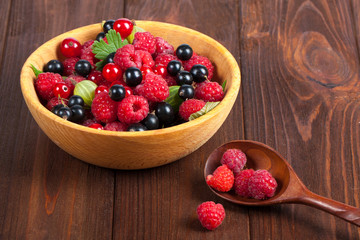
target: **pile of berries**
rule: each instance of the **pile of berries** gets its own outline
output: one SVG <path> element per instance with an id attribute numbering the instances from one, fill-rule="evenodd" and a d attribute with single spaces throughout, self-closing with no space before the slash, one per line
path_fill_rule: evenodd
<path id="1" fill-rule="evenodd" d="M 47 108 L 60 117 L 79 124 L 93 128 L 116 131 L 141 131 L 157 129 L 176 125 L 188 121 L 191 115 L 203 109 L 207 102 L 220 102 L 224 96 L 223 87 L 216 82 L 211 80 L 214 74 L 214 66 L 207 57 L 196 54 L 188 44 L 181 44 L 176 49 L 164 39 L 160 37 L 156 37 L 140 28 L 132 20 L 121 18 L 115 21 L 111 19 L 103 23 L 103 31 L 98 34 L 94 40 L 90 40 L 82 44 L 74 38 L 65 38 L 60 45 L 60 51 L 65 58 L 62 62 L 56 59 L 50 61 L 43 67 L 43 71 L 34 69 L 36 75 L 35 88 L 39 97 Z M 119 47 L 114 49 L 114 45 Z"/>

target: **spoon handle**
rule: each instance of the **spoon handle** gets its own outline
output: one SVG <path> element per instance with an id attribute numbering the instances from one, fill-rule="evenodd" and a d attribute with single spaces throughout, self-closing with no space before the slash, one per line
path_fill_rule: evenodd
<path id="1" fill-rule="evenodd" d="M 327 212 L 331 214 L 349 222 L 356 225 L 356 226 L 360 227 L 360 208 L 358 208 L 324 197 L 316 194 L 308 190 L 305 190 L 305 196 L 299 198 L 297 202 L 307 205 L 312 206 L 319 209 Z"/>

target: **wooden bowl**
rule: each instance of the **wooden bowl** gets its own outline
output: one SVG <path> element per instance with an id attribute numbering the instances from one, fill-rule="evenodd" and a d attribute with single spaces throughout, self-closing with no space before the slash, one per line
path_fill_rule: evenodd
<path id="1" fill-rule="evenodd" d="M 206 35 L 190 29 L 176 25 L 152 21 L 136 21 L 137 25 L 150 32 L 155 36 L 161 36 L 175 47 L 183 43 L 189 43 L 197 54 L 206 56 L 212 61 L 215 67 L 215 71 L 213 79 L 221 84 L 226 80 L 225 97 L 218 106 L 208 113 L 192 121 L 179 125 L 163 129 L 141 132 L 121 132 L 98 130 L 82 126 L 65 120 L 56 116 L 41 104 L 35 91 L 34 84 L 35 76 L 30 67 L 30 63 L 40 70 L 49 60 L 61 58 L 59 52 L 59 46 L 62 40 L 67 37 L 74 37 L 82 43 L 90 39 L 95 39 L 96 35 L 102 31 L 100 24 L 89 25 L 62 34 L 48 41 L 31 54 L 24 64 L 20 78 L 22 94 L 29 109 L 36 122 L 49 138 L 62 149 L 73 156 L 86 162 L 103 167 L 119 169 L 143 169 L 163 165 L 179 159 L 195 151 L 214 135 L 226 118 L 231 110 L 238 94 L 241 80 L 238 64 L 230 52 L 219 43 Z"/>

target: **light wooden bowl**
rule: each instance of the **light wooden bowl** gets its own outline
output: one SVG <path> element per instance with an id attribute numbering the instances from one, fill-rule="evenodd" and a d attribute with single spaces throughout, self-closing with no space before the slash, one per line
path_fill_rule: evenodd
<path id="1" fill-rule="evenodd" d="M 213 79 L 221 84 L 225 80 L 227 81 L 224 98 L 218 106 L 204 116 L 183 124 L 163 129 L 141 132 L 117 132 L 93 129 L 70 122 L 58 117 L 45 108 L 40 102 L 34 88 L 35 76 L 32 71 L 30 64 L 40 69 L 51 59 L 59 59 L 59 45 L 65 37 L 74 37 L 82 43 L 90 39 L 94 39 L 101 30 L 100 24 L 89 25 L 62 34 L 48 41 L 31 54 L 24 64 L 20 78 L 22 94 L 29 109 L 36 122 L 49 138 L 62 149 L 73 156 L 86 162 L 103 167 L 119 169 L 143 169 L 163 165 L 179 159 L 193 152 L 210 139 L 221 126 L 231 110 L 238 94 L 241 80 L 239 67 L 231 53 L 215 40 L 199 32 L 181 26 L 153 21 L 136 21 L 137 25 L 150 32 L 155 36 L 160 36 L 170 42 L 175 47 L 183 43 L 189 43 L 197 54 L 206 56 L 212 61 L 215 67 L 215 73 Z"/>

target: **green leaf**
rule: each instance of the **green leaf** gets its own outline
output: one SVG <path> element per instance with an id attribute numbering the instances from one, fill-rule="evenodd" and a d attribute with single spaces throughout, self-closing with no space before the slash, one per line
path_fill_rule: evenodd
<path id="1" fill-rule="evenodd" d="M 95 64 L 96 68 L 96 70 L 101 71 L 102 71 L 102 70 L 105 65 L 105 61 L 101 60 L 103 61 L 100 61 Z"/>
<path id="2" fill-rule="evenodd" d="M 222 84 L 222 88 L 225 93 L 225 89 L 227 81 L 225 80 Z"/>
<path id="3" fill-rule="evenodd" d="M 169 88 L 169 95 L 165 102 L 169 103 L 173 108 L 175 112 L 178 112 L 179 108 L 179 107 L 183 101 L 178 95 L 178 91 L 180 87 L 181 86 L 172 86 L 170 87 Z"/>
<path id="4" fill-rule="evenodd" d="M 195 119 L 203 115 L 204 115 L 210 111 L 217 106 L 220 102 L 220 101 L 216 102 L 207 102 L 203 108 L 197 112 L 194 113 L 190 115 L 189 120 L 190 121 Z"/>
<path id="5" fill-rule="evenodd" d="M 93 45 L 92 46 L 92 51 L 97 59 L 104 60 L 110 53 L 115 52 L 120 48 L 124 46 L 125 45 L 129 44 L 127 40 L 122 40 L 120 34 L 115 31 L 116 30 L 111 29 L 106 35 L 107 43 L 102 39 L 99 41 L 95 41 Z"/>
<path id="6" fill-rule="evenodd" d="M 30 64 L 33 71 L 36 77 L 38 77 L 39 74 L 44 72 L 40 70 L 35 67 L 34 65 Z"/>

